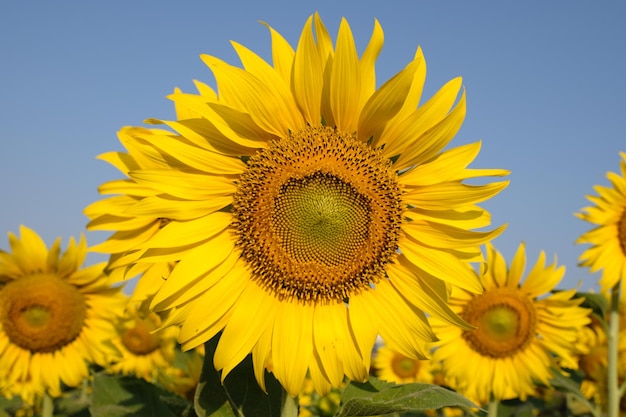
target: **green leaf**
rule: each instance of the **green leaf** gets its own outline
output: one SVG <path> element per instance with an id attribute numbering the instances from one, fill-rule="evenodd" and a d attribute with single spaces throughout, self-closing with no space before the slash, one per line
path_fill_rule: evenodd
<path id="1" fill-rule="evenodd" d="M 585 299 L 581 306 L 587 308 L 591 308 L 595 314 L 599 316 L 601 319 L 606 320 L 606 313 L 608 310 L 608 301 L 605 296 L 595 293 L 584 293 L 580 292 L 575 295 L 578 297 L 584 297 Z"/>
<path id="2" fill-rule="evenodd" d="M 4 396 L 0 395 L 0 417 L 10 417 L 16 413 L 23 405 L 20 397 L 16 396 L 10 399 L 5 398 Z"/>
<path id="3" fill-rule="evenodd" d="M 270 373 L 266 372 L 265 377 L 267 394 L 260 388 L 254 376 L 252 360 L 250 355 L 230 372 L 222 385 L 220 374 L 213 366 L 213 358 L 219 339 L 219 334 L 205 343 L 205 357 L 200 381 L 195 394 L 195 409 L 198 417 L 280 417 L 283 392 L 282 386 Z"/>
<path id="4" fill-rule="evenodd" d="M 144 380 L 132 377 L 112 375 L 102 373 L 94 375 L 92 403 L 89 409 L 93 417 L 124 417 L 128 416 L 139 417 L 175 417 L 183 415 L 193 416 L 193 411 L 189 402 L 177 395 L 151 384 Z"/>
<path id="5" fill-rule="evenodd" d="M 91 401 L 89 395 L 83 394 L 81 389 L 74 389 L 66 392 L 60 397 L 54 399 L 54 417 L 90 417 L 89 406 Z"/>
<path id="6" fill-rule="evenodd" d="M 550 381 L 550 386 L 563 393 L 567 393 L 571 397 L 572 397 L 578 402 L 587 407 L 590 412 L 595 412 L 595 408 L 583 394 L 580 389 L 580 383 L 575 382 L 571 377 L 567 377 L 559 369 L 553 369 L 553 377 Z M 573 377 L 575 371 L 568 371 Z"/>
<path id="7" fill-rule="evenodd" d="M 370 416 L 394 413 L 415 412 L 430 409 L 436 409 L 448 406 L 470 408 L 479 408 L 475 404 L 457 393 L 436 385 L 415 383 L 398 385 L 381 381 L 371 377 L 368 382 L 364 383 L 351 382 L 343 392 L 341 404 L 335 417 L 359 416 Z"/>

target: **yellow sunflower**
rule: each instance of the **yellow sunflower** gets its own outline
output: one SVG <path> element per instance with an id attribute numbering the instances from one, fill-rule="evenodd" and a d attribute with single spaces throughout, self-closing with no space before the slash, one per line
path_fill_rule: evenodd
<path id="1" fill-rule="evenodd" d="M 580 339 L 589 349 L 579 357 L 579 367 L 584 373 L 584 378 L 581 385 L 581 391 L 588 399 L 592 399 L 602 408 L 606 411 L 608 399 L 607 397 L 608 389 L 607 385 L 608 363 L 608 341 L 604 326 L 597 317 L 593 316 L 590 325 L 583 327 L 580 331 Z M 617 366 L 619 383 L 622 384 L 626 379 L 626 301 L 621 300 L 619 305 L 620 321 L 620 327 L 618 339 L 618 357 Z M 626 397 L 622 395 L 622 403 L 626 404 Z M 624 412 L 626 409 L 621 404 Z"/>
<path id="2" fill-rule="evenodd" d="M 271 27 L 273 66 L 240 44 L 232 43 L 243 64 L 243 69 L 206 54 L 201 57 L 216 77 L 217 91 L 197 82 L 199 94 L 173 93 L 177 121 L 150 120 L 172 130 L 126 127 L 119 132 L 125 147 L 133 152 L 105 157 L 129 177 L 102 185 L 101 193 L 116 194 L 91 213 L 96 224 L 116 233 L 97 250 L 114 254 L 117 266 L 127 271 L 167 262 L 174 265 L 171 274 L 159 278 L 150 308 L 168 314 L 165 325 L 181 325 L 179 340 L 187 350 L 222 332 L 213 362 L 224 377 L 251 352 L 258 382 L 264 387 L 263 373 L 268 366 L 291 395 L 298 395 L 308 372 L 317 391 L 324 394 L 347 378 L 362 381 L 368 377 L 372 347 L 380 334 L 394 350 L 411 357 L 423 357 L 422 342 L 436 340 L 423 311 L 460 326 L 468 326 L 447 308 L 447 283 L 475 293 L 483 290 L 470 263 L 484 261 L 479 247 L 504 230 L 473 231 L 489 225 L 491 216 L 476 204 L 498 194 L 508 181 L 468 185 L 466 179 L 509 174 L 503 169 L 468 169 L 480 149 L 480 142 L 447 149 L 465 117 L 465 98 L 460 77 L 451 81 L 424 103 L 420 103 L 426 68 L 420 48 L 406 67 L 377 89 L 374 65 L 383 44 L 383 32 L 377 21 L 364 53 L 359 58 L 350 28 L 342 19 L 335 46 L 318 14 L 309 17 L 295 50 Z M 102 217 L 115 198 L 120 207 L 103 226 Z"/>
<path id="3" fill-rule="evenodd" d="M 118 326 L 118 336 L 112 342 L 121 354 L 111 365 L 108 369 L 109 372 L 135 376 L 151 382 L 157 381 L 160 373 L 173 366 L 176 344 L 176 337 L 179 330 L 175 327 L 170 327 L 156 331 L 161 324 L 161 318 L 155 313 L 151 313 L 142 318 L 134 306 L 130 305 L 124 318 L 120 319 Z"/>
<path id="4" fill-rule="evenodd" d="M 580 256 L 581 265 L 588 267 L 592 273 L 602 270 L 602 275 L 599 283 L 603 291 L 609 290 L 626 277 L 626 153 L 621 151 L 620 174 L 613 172 L 607 173 L 607 177 L 613 186 L 607 187 L 598 185 L 594 187 L 599 196 L 586 196 L 594 205 L 582 209 L 582 213 L 577 213 L 578 217 L 597 226 L 579 237 L 576 243 L 592 245 Z"/>
<path id="5" fill-rule="evenodd" d="M 111 287 L 110 281 L 103 273 L 104 263 L 82 268 L 86 253 L 86 243 L 82 236 L 78 243 L 72 238 L 65 253 L 61 253 L 60 239 L 56 240 L 50 250 L 34 231 L 22 225 L 19 238 L 9 232 L 10 252 L 0 251 L 0 379 L 4 384 L 0 393 L 8 397 L 21 396 L 25 404 L 32 404 L 45 393 L 53 397 L 61 396 L 62 386 L 77 387 L 89 374 L 88 365 L 93 363 L 104 367 L 117 352 L 108 341 L 115 336 L 114 319 L 122 313 L 125 299 L 119 288 Z"/>
<path id="6" fill-rule="evenodd" d="M 422 383 L 433 383 L 433 374 L 431 370 L 431 359 L 417 359 L 403 355 L 383 345 L 376 349 L 372 365 L 375 370 L 376 376 L 382 380 L 399 384 L 419 382 Z"/>
<path id="7" fill-rule="evenodd" d="M 561 366 L 577 370 L 577 362 L 579 329 L 589 323 L 590 310 L 578 306 L 583 302 L 582 298 L 573 299 L 575 289 L 550 293 L 564 276 L 565 268 L 555 264 L 545 265 L 545 253 L 541 254 L 522 284 L 526 261 L 525 246 L 520 245 L 509 267 L 501 254 L 490 243 L 487 247 L 487 262 L 480 277 L 485 289 L 483 294 L 476 295 L 461 289 L 453 289 L 450 301 L 452 309 L 468 322 L 475 326 L 476 330 L 468 330 L 434 319 L 433 328 L 441 340 L 434 353 L 434 360 L 440 361 L 447 383 L 456 390 L 479 404 L 486 404 L 493 398 L 497 400 L 516 398 L 524 399 L 535 392 L 535 380 L 548 386 L 553 374 L 551 368 Z"/>
<path id="8" fill-rule="evenodd" d="M 196 389 L 200 381 L 204 358 L 204 347 L 200 346 L 199 348 L 184 352 L 176 349 L 175 353 L 174 366 L 163 369 L 158 375 L 158 384 L 167 390 L 175 393 L 193 402 Z"/>
<path id="9" fill-rule="evenodd" d="M 331 417 L 335 415 L 341 401 L 342 392 L 345 388 L 345 383 L 338 387 L 333 387 L 329 392 L 322 395 L 316 392 L 314 384 L 311 378 L 308 375 L 305 379 L 302 389 L 298 397 L 298 417 Z"/>

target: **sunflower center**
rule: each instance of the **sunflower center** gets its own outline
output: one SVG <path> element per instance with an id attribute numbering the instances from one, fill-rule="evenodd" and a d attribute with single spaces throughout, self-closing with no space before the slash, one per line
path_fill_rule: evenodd
<path id="1" fill-rule="evenodd" d="M 391 365 L 392 370 L 394 374 L 403 379 L 414 378 L 418 373 L 420 364 L 418 360 L 412 359 L 400 354 L 395 354 L 392 360 Z"/>
<path id="2" fill-rule="evenodd" d="M 86 315 L 86 306 L 84 298 L 77 288 L 54 275 L 38 274 L 9 281 L 0 291 L 0 321 L 6 334 L 12 343 L 31 352 L 53 352 L 73 341 L 81 332 Z"/>
<path id="3" fill-rule="evenodd" d="M 272 218 L 278 237 L 287 253 L 298 262 L 314 261 L 328 266 L 344 264 L 354 257 L 367 240 L 368 229 L 369 205 L 367 199 L 353 189 L 350 185 L 331 175 L 318 172 L 301 179 L 290 179 L 283 186 L 275 202 L 275 208 Z"/>
<path id="4" fill-rule="evenodd" d="M 135 326 L 124 331 L 122 335 L 122 344 L 132 353 L 136 355 L 146 355 L 156 350 L 160 345 L 160 339 L 155 334 L 151 333 L 151 329 L 143 320 L 137 320 Z"/>
<path id="5" fill-rule="evenodd" d="M 463 337 L 474 350 L 482 355 L 497 358 L 509 357 L 523 350 L 531 341 L 535 333 L 536 315 L 532 302 L 525 296 L 515 289 L 503 288 L 490 290 L 479 296 L 473 298 L 465 307 L 461 315 L 467 322 L 475 326 L 476 330 L 467 330 L 463 332 Z"/>
<path id="6" fill-rule="evenodd" d="M 248 160 L 248 168 L 241 177 L 233 200 L 234 227 L 243 258 L 251 268 L 253 280 L 280 299 L 293 298 L 304 303 L 342 302 L 385 276 L 385 266 L 396 254 L 403 210 L 400 187 L 395 172 L 386 158 L 351 135 L 341 133 L 329 127 L 309 127 L 271 144 Z"/>

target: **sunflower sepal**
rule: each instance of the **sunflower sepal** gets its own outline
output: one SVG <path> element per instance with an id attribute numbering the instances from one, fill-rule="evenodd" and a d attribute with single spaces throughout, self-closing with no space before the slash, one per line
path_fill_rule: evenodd
<path id="1" fill-rule="evenodd" d="M 473 402 L 457 393 L 437 385 L 421 383 L 398 384 L 381 381 L 374 377 L 370 377 L 368 381 L 363 383 L 351 382 L 345 389 L 342 394 L 340 406 L 334 417 L 364 416 L 385 415 L 385 414 L 417 412 L 427 410 L 439 409 L 445 407 L 459 407 L 467 409 L 480 409 Z"/>

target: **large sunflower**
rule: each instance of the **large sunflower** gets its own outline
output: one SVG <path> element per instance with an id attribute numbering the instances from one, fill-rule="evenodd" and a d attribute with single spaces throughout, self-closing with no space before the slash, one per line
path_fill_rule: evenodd
<path id="1" fill-rule="evenodd" d="M 451 308 L 468 322 L 475 326 L 475 330 L 462 329 L 437 319 L 433 319 L 433 328 L 441 340 L 434 354 L 434 360 L 441 362 L 446 381 L 456 390 L 479 404 L 486 404 L 493 398 L 497 400 L 516 398 L 524 399 L 535 392 L 535 380 L 548 386 L 553 374 L 551 368 L 561 366 L 577 369 L 577 342 L 580 328 L 589 323 L 589 310 L 578 306 L 583 302 L 582 298 L 573 299 L 576 290 L 567 290 L 550 293 L 563 277 L 566 268 L 553 264 L 545 266 L 545 253 L 541 253 L 535 265 L 522 283 L 526 260 L 525 247 L 521 243 L 508 269 L 505 259 L 490 243 L 487 247 L 487 263 L 480 277 L 485 289 L 482 294 L 473 294 L 455 287 L 450 298 Z"/>
<path id="2" fill-rule="evenodd" d="M 61 396 L 62 386 L 76 387 L 89 375 L 88 366 L 93 363 L 103 366 L 117 353 L 108 341 L 115 336 L 114 322 L 117 315 L 122 313 L 125 299 L 119 288 L 111 287 L 110 281 L 103 273 L 104 263 L 80 269 L 86 254 L 86 244 L 83 238 L 77 243 L 71 238 L 66 252 L 61 254 L 60 239 L 56 240 L 49 250 L 37 234 L 29 228 L 21 226 L 19 238 L 9 232 L 9 241 L 12 252 L 0 251 L 0 382 L 0 393 L 8 397 L 19 395 L 26 404 L 32 404 L 45 393 L 53 397 Z"/>
<path id="3" fill-rule="evenodd" d="M 470 263 L 484 261 L 479 247 L 503 231 L 472 231 L 490 225 L 490 215 L 476 205 L 500 192 L 508 183 L 468 184 L 464 180 L 484 176 L 503 176 L 509 172 L 499 169 L 476 170 L 467 168 L 480 150 L 480 142 L 444 150 L 459 129 L 465 116 L 465 97 L 459 77 L 449 82 L 430 99 L 419 106 L 426 68 L 420 48 L 409 65 L 377 89 L 374 65 L 383 43 L 383 33 L 377 21 L 367 48 L 359 58 L 348 22 L 342 19 L 335 46 L 318 15 L 309 17 L 295 50 L 271 27 L 273 66 L 238 43 L 233 44 L 244 66 L 240 69 L 209 55 L 201 56 L 216 77 L 217 91 L 197 82 L 199 94 L 173 93 L 177 121 L 150 120 L 173 130 L 126 127 L 119 133 L 137 165 L 123 151 L 105 157 L 129 177 L 102 185 L 101 193 L 116 194 L 123 213 L 103 219 L 110 200 L 91 213 L 91 225 L 117 232 L 97 250 L 114 254 L 114 267 L 138 271 L 163 262 L 174 266 L 172 272 L 156 281 L 150 309 L 168 313 L 167 324 L 181 325 L 179 340 L 187 350 L 222 332 L 213 362 L 224 377 L 251 352 L 258 381 L 263 386 L 263 372 L 268 366 L 291 395 L 298 394 L 308 371 L 318 392 L 324 393 L 345 379 L 364 380 L 368 375 L 371 350 L 379 334 L 391 348 L 409 357 L 423 357 L 422 342 L 436 340 L 424 313 L 467 327 L 446 305 L 448 283 L 472 292 L 483 291 Z"/>
<path id="4" fill-rule="evenodd" d="M 626 277 L 626 153 L 621 152 L 620 173 L 608 172 L 607 176 L 613 187 L 597 186 L 593 187 L 599 196 L 587 196 L 588 200 L 596 205 L 584 208 L 581 213 L 577 213 L 578 217 L 598 226 L 578 237 L 577 243 L 591 245 L 580 257 L 581 265 L 590 267 L 591 272 L 603 271 L 599 283 L 603 291 L 609 290 Z"/>

